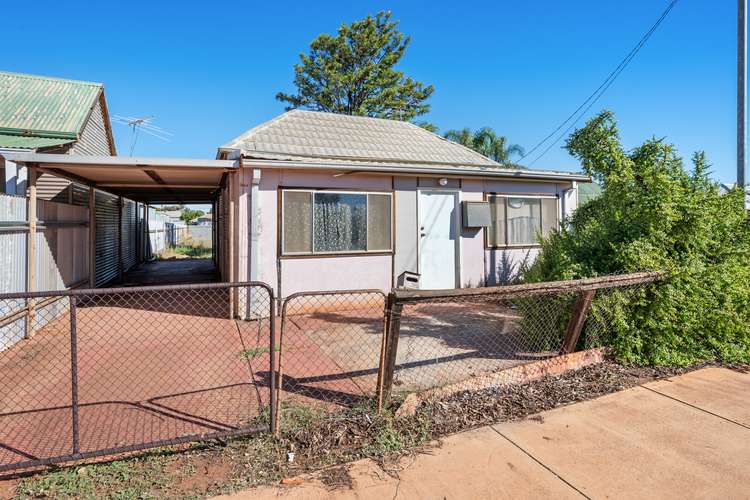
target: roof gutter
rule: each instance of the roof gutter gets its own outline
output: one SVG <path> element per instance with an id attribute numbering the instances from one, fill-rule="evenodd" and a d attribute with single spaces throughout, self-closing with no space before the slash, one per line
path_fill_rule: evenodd
<path id="1" fill-rule="evenodd" d="M 216 168 L 233 169 L 239 167 L 239 162 L 234 160 L 193 159 L 179 158 L 144 157 L 98 156 L 55 154 L 23 153 L 5 153 L 1 155 L 6 159 L 18 163 L 35 163 L 41 165 L 72 165 L 80 167 L 160 167 L 165 168 L 172 167 L 183 168 L 187 167 L 202 168 Z"/>
<path id="2" fill-rule="evenodd" d="M 5 127 L 0 127 L 0 134 L 17 136 L 28 137 L 39 137 L 61 139 L 78 139 L 77 133 L 73 132 L 51 131 L 47 130 L 25 129 Z"/>
<path id="3" fill-rule="evenodd" d="M 584 174 L 543 171 L 494 168 L 435 166 L 425 167 L 382 164 L 374 165 L 365 165 L 349 163 L 340 163 L 275 160 L 243 158 L 242 163 L 244 167 L 251 168 L 327 170 L 342 170 L 350 172 L 366 172 L 413 175 L 413 174 L 487 178 L 507 178 L 537 180 L 558 180 L 584 182 L 591 182 L 591 178 Z"/>

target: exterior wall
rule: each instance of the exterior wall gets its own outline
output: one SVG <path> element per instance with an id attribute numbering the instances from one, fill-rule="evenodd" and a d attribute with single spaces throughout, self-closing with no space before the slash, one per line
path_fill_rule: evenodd
<path id="1" fill-rule="evenodd" d="M 359 255 L 357 256 L 286 259 L 282 259 L 281 263 L 282 281 L 282 295 L 286 297 L 296 292 L 311 291 L 323 291 L 357 289 L 378 289 L 388 293 L 392 287 L 390 276 L 392 259 L 391 255 Z"/>
<path id="2" fill-rule="evenodd" d="M 35 238 L 36 252 L 34 281 L 31 285 L 31 291 L 62 290 L 81 283 L 88 279 L 89 263 L 88 226 L 89 214 L 87 208 L 39 200 L 36 213 L 38 223 Z M 0 292 L 27 292 L 27 254 L 28 232 L 27 221 L 28 201 L 25 196 L 0 194 L 0 220 L 8 224 L 0 230 Z M 0 351 L 9 347 L 24 337 L 26 330 L 26 316 L 24 315 L 0 327 Z M 68 307 L 64 300 L 39 308 L 36 318 L 36 326 L 41 327 L 48 321 L 66 312 Z M 0 312 L 3 316 L 17 312 L 24 307 L 24 300 L 3 301 Z"/>
<path id="3" fill-rule="evenodd" d="M 392 254 L 328 256 L 279 257 L 278 237 L 279 225 L 279 188 L 318 188 L 368 190 L 392 192 L 392 178 L 387 176 L 351 175 L 335 177 L 330 173 L 312 173 L 290 170 L 259 169 L 261 179 L 253 178 L 254 173 L 251 169 L 243 168 L 240 177 L 238 240 L 239 244 L 238 259 L 239 280 L 260 280 L 272 286 L 279 297 L 284 298 L 295 292 L 358 289 L 379 289 L 388 292 L 392 287 Z M 259 224 L 257 236 L 252 234 L 250 215 L 255 204 Z M 253 203 L 253 182 L 258 182 L 257 193 L 258 199 Z M 253 277 L 251 261 L 255 257 L 258 261 L 256 273 Z"/>
<path id="4" fill-rule="evenodd" d="M 101 101 L 100 98 L 95 105 L 81 133 L 79 138 L 70 148 L 69 153 L 79 155 L 94 155 L 107 156 L 112 154 L 112 149 L 109 138 Z"/>
<path id="5" fill-rule="evenodd" d="M 26 192 L 27 184 L 27 170 L 8 160 L 0 159 L 0 164 L 3 174 L 1 180 L 5 185 L 0 189 L 0 193 L 23 196 Z M 7 153 L 12 153 L 23 152 L 27 150 L 14 149 L 8 148 L 9 149 L 0 148 L 0 155 Z"/>
<path id="6" fill-rule="evenodd" d="M 539 249 L 535 247 L 512 249 L 485 249 L 485 230 L 480 228 L 462 228 L 459 247 L 460 255 L 460 282 L 462 287 L 476 287 L 488 285 L 505 284 L 517 278 L 524 265 L 531 264 L 538 254 Z M 394 182 L 396 206 L 396 219 L 394 269 L 394 283 L 398 283 L 398 276 L 405 271 L 419 272 L 418 243 L 418 188 L 440 188 L 437 178 L 395 177 Z M 571 214 L 575 207 L 575 191 L 571 189 L 572 183 L 536 182 L 505 180 L 479 180 L 467 179 L 461 180 L 449 179 L 445 189 L 458 189 L 460 193 L 460 201 L 483 201 L 485 193 L 520 194 L 545 194 L 558 196 L 560 200 L 559 217 L 563 217 Z"/>
<path id="7" fill-rule="evenodd" d="M 484 286 L 486 281 L 484 261 L 484 229 L 480 228 L 464 228 L 462 224 L 460 248 L 461 256 L 461 265 L 460 282 L 462 287 L 477 287 Z M 482 180 L 466 180 L 462 182 L 460 199 L 463 201 L 482 201 L 484 198 L 484 186 Z"/>
<path id="8" fill-rule="evenodd" d="M 395 229 L 393 277 L 394 284 L 398 285 L 398 278 L 404 271 L 419 273 L 418 248 L 419 241 L 417 203 L 417 177 L 395 177 L 393 181 L 395 205 Z"/>
<path id="9" fill-rule="evenodd" d="M 486 249 L 484 259 L 486 281 L 485 286 L 503 285 L 511 283 L 519 279 L 524 268 L 533 263 L 539 253 L 539 248 L 529 247 L 530 248 L 508 249 Z"/>
<path id="10" fill-rule="evenodd" d="M 238 279 L 263 281 L 272 286 L 282 298 L 301 291 L 343 290 L 369 288 L 387 291 L 397 284 L 399 275 L 405 271 L 419 272 L 418 189 L 439 187 L 435 178 L 397 177 L 358 174 L 333 177 L 332 173 L 311 173 L 298 170 L 252 169 L 243 168 L 240 175 L 238 239 Z M 311 188 L 350 189 L 368 191 L 394 191 L 393 254 L 375 255 L 279 257 L 280 188 Z M 485 249 L 485 230 L 480 228 L 462 228 L 460 235 L 460 282 L 465 288 L 506 283 L 514 279 L 524 263 L 532 263 L 539 251 L 536 247 L 512 249 Z M 451 180 L 445 188 L 459 189 L 460 201 L 482 201 L 487 192 L 518 194 L 551 194 L 560 197 L 560 215 L 574 210 L 574 198 L 570 195 L 571 183 L 468 180 Z M 253 228 L 251 213 L 255 213 L 257 228 Z"/>

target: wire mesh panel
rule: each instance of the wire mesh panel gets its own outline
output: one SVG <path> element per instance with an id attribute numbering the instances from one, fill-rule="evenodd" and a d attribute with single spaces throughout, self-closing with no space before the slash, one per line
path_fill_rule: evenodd
<path id="1" fill-rule="evenodd" d="M 579 347 L 591 348 L 612 344 L 614 331 L 626 331 L 628 312 L 633 305 L 646 302 L 650 284 L 660 279 L 659 273 L 633 273 L 580 280 L 458 290 L 393 291 L 388 298 L 386 331 L 380 389 L 378 393 L 378 405 L 383 406 L 391 392 L 455 391 L 468 390 L 537 377 L 563 368 L 565 363 L 559 355 L 574 352 Z"/>
<path id="2" fill-rule="evenodd" d="M 616 331 L 626 331 L 630 328 L 626 325 L 633 321 L 631 316 L 634 306 L 650 304 L 653 287 L 648 284 L 631 284 L 619 287 L 597 290 L 585 323 L 579 344 L 581 348 L 589 349 L 612 345 L 616 341 L 614 337 Z"/>
<path id="3" fill-rule="evenodd" d="M 71 350 L 69 297 L 39 297 L 34 299 L 18 298 L 0 298 L 0 309 L 4 314 L 0 332 L 7 332 L 0 339 L 0 466 L 67 454 L 72 451 L 71 374 Z"/>
<path id="4" fill-rule="evenodd" d="M 40 328 L 32 328 L 32 335 L 0 353 L 0 470 L 132 450 L 268 428 L 273 396 L 271 346 L 274 340 L 274 303 L 271 289 L 262 284 L 218 284 L 63 292 L 54 302 L 37 308 L 36 317 L 50 310 Z M 59 303 L 66 305 L 66 312 L 60 313 Z"/>
<path id="5" fill-rule="evenodd" d="M 280 395 L 278 401 L 285 406 L 301 405 L 329 408 L 354 404 L 375 395 L 383 338 L 385 296 L 381 291 L 364 290 L 358 291 L 303 293 L 293 295 L 287 298 L 282 308 L 282 322 L 279 369 L 280 373 Z"/>
<path id="6" fill-rule="evenodd" d="M 568 292 L 502 299 L 490 295 L 443 299 L 415 304 L 405 304 L 401 313 L 400 332 L 393 383 L 395 391 L 413 392 L 450 384 L 479 375 L 498 371 L 529 362 L 557 356 L 562 346 L 564 322 L 575 299 L 575 293 Z"/>

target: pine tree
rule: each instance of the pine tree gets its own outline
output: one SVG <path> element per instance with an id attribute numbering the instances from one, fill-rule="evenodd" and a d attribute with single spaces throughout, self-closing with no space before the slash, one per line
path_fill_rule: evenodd
<path id="1" fill-rule="evenodd" d="M 391 21 L 391 12 L 380 12 L 375 17 L 369 16 L 350 25 L 342 24 L 336 36 L 321 34 L 310 44 L 310 54 L 300 54 L 300 63 L 295 65 L 294 85 L 298 88 L 296 94 L 278 93 L 275 98 L 290 105 L 285 109 L 305 108 L 320 111 L 403 120 L 410 120 L 429 111 L 431 105 L 424 103 L 434 91 L 434 87 L 415 80 L 394 68 L 403 57 L 411 38 L 398 31 L 398 21 Z"/>

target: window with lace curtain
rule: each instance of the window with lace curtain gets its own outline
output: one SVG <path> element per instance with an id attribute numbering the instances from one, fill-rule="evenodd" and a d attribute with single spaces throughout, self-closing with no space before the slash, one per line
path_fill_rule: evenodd
<path id="1" fill-rule="evenodd" d="M 499 195 L 491 194 L 486 197 L 490 204 L 491 218 L 491 224 L 487 229 L 487 248 L 500 248 L 516 246 L 531 246 L 538 245 L 540 236 L 546 236 L 554 229 L 558 227 L 559 220 L 558 211 L 558 201 L 556 197 Z"/>
<path id="2" fill-rule="evenodd" d="M 391 221 L 391 212 L 392 202 L 390 193 L 296 190 L 282 190 L 282 255 L 289 255 L 385 252 L 392 250 Z"/>

